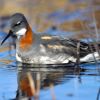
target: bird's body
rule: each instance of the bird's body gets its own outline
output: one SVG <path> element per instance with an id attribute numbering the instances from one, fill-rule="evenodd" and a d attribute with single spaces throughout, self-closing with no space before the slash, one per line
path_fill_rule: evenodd
<path id="1" fill-rule="evenodd" d="M 74 42 L 70 39 L 64 39 L 60 37 L 52 36 L 43 36 L 39 35 L 41 36 L 35 34 L 35 37 L 36 35 L 38 41 L 35 41 L 34 39 L 34 43 L 29 46 L 27 45 L 29 44 L 25 44 L 25 48 L 23 47 L 18 47 L 20 46 L 20 42 L 18 40 L 16 47 L 17 45 L 16 50 L 16 57 L 18 61 L 26 63 L 26 62 L 28 63 L 43 64 L 59 64 L 63 63 L 76 62 L 77 58 L 77 45 L 80 41 L 77 41 L 77 44 Z M 81 58 L 83 58 L 89 53 L 87 49 L 89 47 L 85 46 L 82 46 L 85 48 L 81 48 L 80 57 Z"/>
<path id="2" fill-rule="evenodd" d="M 23 14 L 18 13 L 13 15 L 12 15 L 10 19 L 11 25 L 11 29 L 8 35 L 3 41 L 2 43 L 11 35 L 13 34 L 17 36 L 16 45 L 16 57 L 18 61 L 25 63 L 45 64 L 59 64 L 72 62 L 76 62 L 78 56 L 80 58 L 80 62 L 85 62 L 85 60 L 88 61 L 89 58 L 90 60 L 92 56 L 93 59 L 93 55 L 91 55 L 91 50 L 88 44 L 80 41 L 79 40 L 63 38 L 59 36 L 53 36 L 45 34 L 46 35 L 35 34 L 31 29 L 26 19 Z M 78 45 L 79 43 L 79 47 L 78 49 Z M 98 56 L 97 53 L 96 56 Z M 91 56 L 88 56 L 89 54 Z M 94 52 L 96 51 L 95 49 Z M 78 50 L 79 48 L 79 52 Z M 88 57 L 88 60 L 87 58 Z"/>

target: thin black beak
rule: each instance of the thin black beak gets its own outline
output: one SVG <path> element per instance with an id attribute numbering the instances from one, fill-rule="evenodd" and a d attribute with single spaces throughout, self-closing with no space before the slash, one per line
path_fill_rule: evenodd
<path id="1" fill-rule="evenodd" d="M 1 43 L 1 45 L 11 36 L 13 35 L 13 32 L 10 30 L 8 34 Z"/>

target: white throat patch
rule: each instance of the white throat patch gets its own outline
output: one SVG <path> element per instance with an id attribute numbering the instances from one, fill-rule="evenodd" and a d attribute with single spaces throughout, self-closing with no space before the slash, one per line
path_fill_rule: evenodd
<path id="1" fill-rule="evenodd" d="M 17 35 L 25 35 L 26 31 L 27 31 L 26 28 L 23 28 L 16 32 Z"/>

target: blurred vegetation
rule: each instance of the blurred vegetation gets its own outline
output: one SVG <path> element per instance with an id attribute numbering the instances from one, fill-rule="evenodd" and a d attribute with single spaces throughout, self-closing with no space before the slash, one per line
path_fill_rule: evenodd
<path id="1" fill-rule="evenodd" d="M 58 27 L 58 29 L 65 31 L 77 32 L 78 35 L 73 36 L 76 38 L 83 38 L 88 36 L 90 34 L 84 34 L 87 33 L 89 31 L 87 27 L 88 26 L 91 31 L 92 29 L 92 32 L 96 32 L 94 31 L 93 18 L 93 13 L 94 13 L 96 21 L 97 28 L 100 29 L 100 0 L 0 0 L 0 16 L 7 16 L 13 14 L 17 12 L 20 12 L 24 14 L 27 18 L 32 27 L 34 27 L 38 32 L 42 32 L 49 28 L 50 27 L 54 26 Z M 64 21 L 60 21 L 63 20 L 64 18 Z M 82 19 L 80 18 L 81 16 L 82 18 Z M 95 36 L 95 35 L 96 34 L 92 35 Z M 69 17 L 69 21 L 68 19 Z M 77 16 L 79 17 L 76 17 Z"/>

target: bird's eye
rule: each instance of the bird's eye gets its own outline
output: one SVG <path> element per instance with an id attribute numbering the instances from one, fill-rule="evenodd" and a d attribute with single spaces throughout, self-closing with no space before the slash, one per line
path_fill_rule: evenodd
<path id="1" fill-rule="evenodd" d="M 19 25 L 23 22 L 19 21 L 15 24 L 14 23 L 14 27 Z"/>

